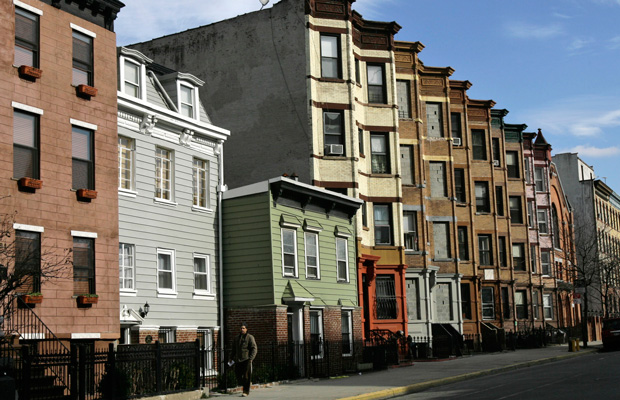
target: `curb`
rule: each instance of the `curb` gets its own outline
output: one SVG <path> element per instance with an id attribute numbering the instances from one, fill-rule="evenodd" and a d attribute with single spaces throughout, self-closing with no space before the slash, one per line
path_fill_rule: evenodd
<path id="1" fill-rule="evenodd" d="M 436 387 L 459 382 L 480 377 L 497 374 L 514 370 L 571 358 L 593 353 L 599 350 L 595 348 L 589 348 L 578 352 L 514 364 L 496 368 L 459 375 L 423 382 L 413 384 L 405 386 L 392 388 L 355 396 L 348 397 L 337 399 L 340 400 L 373 400 L 386 399 L 427 390 Z"/>

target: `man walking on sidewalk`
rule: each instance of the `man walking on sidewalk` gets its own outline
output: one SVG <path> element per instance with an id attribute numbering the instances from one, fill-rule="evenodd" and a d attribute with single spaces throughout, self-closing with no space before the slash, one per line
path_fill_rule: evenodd
<path id="1" fill-rule="evenodd" d="M 247 324 L 243 322 L 240 329 L 240 334 L 234 339 L 229 365 L 235 364 L 235 370 L 238 383 L 243 386 L 243 397 L 248 396 L 250 391 L 252 370 L 252 362 L 256 356 L 257 352 L 257 346 L 254 337 L 248 333 Z"/>

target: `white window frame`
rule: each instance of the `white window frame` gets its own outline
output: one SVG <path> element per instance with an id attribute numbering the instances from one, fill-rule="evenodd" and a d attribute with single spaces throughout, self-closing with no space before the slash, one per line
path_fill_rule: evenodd
<path id="1" fill-rule="evenodd" d="M 320 342 L 319 347 L 319 353 L 316 355 L 312 355 L 312 338 L 310 341 L 311 351 L 310 349 L 311 359 L 322 359 L 324 355 L 324 341 L 323 318 L 323 309 L 316 309 L 310 308 L 309 318 L 312 319 L 312 314 L 315 313 L 318 317 L 318 322 L 319 338 Z M 311 326 L 311 322 L 309 321 L 309 322 Z"/>
<path id="2" fill-rule="evenodd" d="M 538 192 L 545 192 L 546 190 L 545 168 L 543 167 L 536 167 L 535 165 L 534 169 L 534 173 L 535 191 Z M 541 187 L 539 190 L 539 183 Z"/>
<path id="3" fill-rule="evenodd" d="M 158 339 L 157 339 L 159 342 L 159 337 L 162 333 L 164 334 L 166 338 L 166 342 L 164 343 L 176 343 L 177 341 L 176 334 L 177 328 L 173 326 L 160 326 L 158 330 Z"/>
<path id="4" fill-rule="evenodd" d="M 405 250 L 410 251 L 419 251 L 418 240 L 417 213 L 416 211 L 415 211 L 403 210 L 403 238 Z M 408 246 L 410 241 L 414 246 Z"/>
<path id="5" fill-rule="evenodd" d="M 304 248 L 306 267 L 306 279 L 320 279 L 320 269 L 319 246 L 319 237 L 317 233 L 313 232 L 304 232 Z M 308 247 L 309 238 L 313 238 L 315 241 L 316 254 L 309 254 Z M 309 260 L 309 256 L 314 256 L 316 259 L 316 265 L 310 266 Z M 312 276 L 309 272 L 309 268 L 316 268 L 316 276 Z"/>
<path id="6" fill-rule="evenodd" d="M 547 250 L 541 250 L 541 258 L 540 256 L 541 264 L 541 274 L 545 276 L 551 276 L 552 268 L 551 252 Z M 546 257 L 548 258 L 545 262 L 544 258 Z"/>
<path id="7" fill-rule="evenodd" d="M 178 81 L 177 85 L 178 95 L 178 106 L 179 114 L 187 118 L 194 120 L 200 120 L 199 115 L 199 102 L 198 91 L 197 87 L 186 82 Z M 191 93 L 192 104 L 182 102 L 182 98 L 181 93 L 182 88 L 190 89 Z M 192 110 L 192 115 L 190 116 L 183 113 L 182 105 L 191 106 Z"/>
<path id="8" fill-rule="evenodd" d="M 121 85 L 121 92 L 129 96 L 134 97 L 140 99 L 146 99 L 146 88 L 144 84 L 145 80 L 144 78 L 145 74 L 145 67 L 144 65 L 129 58 L 121 57 L 120 79 Z M 130 82 L 126 78 L 125 73 L 125 64 L 127 63 L 132 64 L 138 68 L 138 82 Z M 128 93 L 126 89 L 126 84 L 129 83 L 129 84 L 138 88 L 138 96 Z"/>
<path id="9" fill-rule="evenodd" d="M 548 213 L 546 209 L 538 209 L 537 212 L 538 230 L 540 234 L 549 234 L 549 228 Z"/>
<path id="10" fill-rule="evenodd" d="M 349 256 L 348 241 L 346 238 L 338 237 L 336 239 L 336 254 L 337 280 L 338 282 L 347 283 L 349 282 Z M 343 244 L 344 242 L 346 256 L 344 260 L 338 258 L 338 246 Z M 345 277 L 340 276 L 340 264 L 343 260 L 345 263 Z"/>
<path id="11" fill-rule="evenodd" d="M 194 263 L 193 269 L 194 287 L 194 295 L 212 295 L 212 286 L 210 260 L 210 256 L 205 254 L 194 253 L 193 257 Z M 199 276 L 204 276 L 207 281 L 206 283 L 207 289 L 196 289 L 196 278 Z M 200 272 L 196 271 L 195 262 L 196 259 L 203 259 L 205 262 L 206 272 Z"/>
<path id="12" fill-rule="evenodd" d="M 210 208 L 209 173 L 210 165 L 208 161 L 200 158 L 194 157 L 192 161 L 192 188 L 193 186 L 192 200 L 193 208 L 207 210 Z M 204 174 L 204 184 L 201 184 L 201 179 L 199 179 L 201 174 Z M 201 198 L 204 197 L 204 205 L 201 205 Z M 203 163 L 202 165 L 198 166 L 196 162 Z"/>
<path id="13" fill-rule="evenodd" d="M 283 277 L 292 277 L 297 278 L 298 276 L 297 243 L 297 233 L 296 229 L 285 228 L 281 228 L 281 247 L 282 273 Z M 294 272 L 292 273 L 286 272 L 285 265 L 285 254 L 291 254 L 289 253 L 285 253 L 284 244 L 284 236 L 285 232 L 292 232 L 293 236 L 294 247 L 294 251 L 292 254 L 294 257 Z"/>
<path id="14" fill-rule="evenodd" d="M 135 139 L 126 136 L 118 135 L 118 153 L 119 173 L 118 190 L 122 192 L 126 192 L 135 194 Z M 123 164 L 124 159 L 122 158 L 123 150 L 127 150 L 129 153 L 129 188 L 122 187 L 121 183 L 124 169 Z M 121 145 L 121 139 L 125 139 L 129 141 L 129 147 L 125 147 Z"/>
<path id="15" fill-rule="evenodd" d="M 546 320 L 552 320 L 553 318 L 553 299 L 552 294 L 543 294 L 543 318 Z"/>
<path id="16" fill-rule="evenodd" d="M 161 202 L 174 203 L 174 151 L 160 146 L 156 146 L 155 151 L 155 191 L 154 196 L 157 201 Z M 163 179 L 163 173 L 167 170 L 169 173 L 169 189 L 165 191 L 163 183 L 166 179 Z M 157 152 L 162 151 L 168 152 L 169 156 L 168 158 L 164 158 Z M 169 165 L 169 169 L 164 168 L 164 161 L 167 161 Z M 169 198 L 167 198 L 163 194 L 167 192 Z M 160 177 L 158 182 L 158 173 Z M 160 164 L 158 167 L 158 159 Z"/>
<path id="17" fill-rule="evenodd" d="M 539 295 L 539 291 L 537 290 L 533 290 L 532 293 L 532 306 L 533 316 L 534 320 L 538 320 L 540 317 L 540 310 Z"/>
<path id="18" fill-rule="evenodd" d="M 346 323 L 348 326 L 349 348 L 347 352 L 343 346 L 342 352 L 342 356 L 349 357 L 353 355 L 353 333 L 352 314 L 352 310 L 342 309 L 341 311 L 341 322 L 342 324 Z M 342 327 L 345 325 L 341 325 L 341 333 L 342 331 Z M 342 316 L 346 316 L 343 319 Z M 342 319 L 346 320 L 342 322 Z"/>
<path id="19" fill-rule="evenodd" d="M 494 320 L 496 319 L 495 306 L 495 297 L 494 288 L 490 286 L 483 286 L 480 291 L 481 295 L 482 317 L 483 320 Z M 485 290 L 490 290 L 492 297 L 492 301 L 491 303 L 484 303 L 483 301 L 482 294 Z M 485 304 L 486 304 L 488 309 L 492 309 L 493 313 L 493 317 L 492 318 L 484 316 L 484 314 Z M 487 305 L 491 304 L 491 308 Z"/>
<path id="20" fill-rule="evenodd" d="M 135 282 L 135 274 L 136 260 L 135 245 L 129 243 L 119 242 L 119 289 L 121 293 L 137 293 Z M 125 279 L 125 274 L 126 270 L 131 270 L 131 288 L 123 287 L 123 283 Z M 127 248 L 131 248 L 131 265 L 125 265 L 124 263 L 126 251 Z"/>
<path id="21" fill-rule="evenodd" d="M 157 249 L 156 265 L 157 281 L 157 289 L 158 295 L 171 295 L 175 298 L 177 294 L 176 289 L 176 275 L 175 250 L 158 248 Z M 171 275 L 172 288 L 164 288 L 160 287 L 160 271 L 168 273 L 168 271 Z M 170 271 L 160 269 L 159 260 L 159 254 L 170 256 L 170 264 L 171 268 Z"/>

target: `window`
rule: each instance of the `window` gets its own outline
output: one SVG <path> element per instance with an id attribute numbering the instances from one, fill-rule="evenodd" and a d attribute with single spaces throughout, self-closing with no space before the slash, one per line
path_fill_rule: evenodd
<path id="1" fill-rule="evenodd" d="M 207 294 L 211 292 L 210 271 L 210 259 L 208 255 L 204 255 L 194 254 L 194 292 L 198 294 Z"/>
<path id="2" fill-rule="evenodd" d="M 353 354 L 353 339 L 352 322 L 352 318 L 351 311 L 342 311 L 341 316 L 342 345 L 342 355 L 349 356 Z"/>
<path id="3" fill-rule="evenodd" d="M 361 85 L 361 81 L 360 64 L 360 60 L 356 58 L 355 61 L 355 79 L 357 83 Z"/>
<path id="4" fill-rule="evenodd" d="M 124 60 L 123 71 L 123 92 L 129 95 L 137 98 L 141 98 L 141 66 L 133 61 Z"/>
<path id="5" fill-rule="evenodd" d="M 417 213 L 414 211 L 403 211 L 403 223 L 404 237 L 405 249 L 407 250 L 418 251 L 417 224 Z"/>
<path id="6" fill-rule="evenodd" d="M 90 189 L 94 190 L 94 150 L 93 131 L 74 126 L 72 128 L 72 185 L 74 189 Z"/>
<path id="7" fill-rule="evenodd" d="M 550 252 L 545 250 L 546 251 L 541 251 L 541 271 L 543 275 L 551 276 L 551 256 Z"/>
<path id="8" fill-rule="evenodd" d="M 528 226 L 532 228 L 534 227 L 534 217 L 535 219 L 534 212 L 534 201 L 528 201 Z"/>
<path id="9" fill-rule="evenodd" d="M 507 151 L 506 154 L 506 158 L 507 174 L 508 178 L 520 178 L 520 172 L 518 160 L 519 161 L 518 152 L 514 151 Z"/>
<path id="10" fill-rule="evenodd" d="M 496 208 L 498 217 L 499 216 L 504 216 L 504 207 L 503 188 L 500 186 L 496 186 L 495 188 Z"/>
<path id="11" fill-rule="evenodd" d="M 123 136 L 118 136 L 118 149 L 119 171 L 119 189 L 128 190 L 134 190 L 134 159 L 135 155 L 134 144 L 134 140 Z"/>
<path id="12" fill-rule="evenodd" d="M 413 146 L 409 145 L 400 145 L 401 167 L 401 180 L 403 185 L 414 185 L 414 177 L 413 154 Z"/>
<path id="13" fill-rule="evenodd" d="M 509 295 L 509 288 L 507 287 L 501 287 L 501 291 L 502 305 L 503 317 L 508 320 L 511 316 L 511 311 Z"/>
<path id="14" fill-rule="evenodd" d="M 455 191 L 455 197 L 457 201 L 464 204 L 467 200 L 465 184 L 465 173 L 464 169 L 454 169 Z"/>
<path id="15" fill-rule="evenodd" d="M 200 159 L 194 158 L 193 161 L 193 206 L 204 208 L 209 208 L 208 185 L 208 162 Z"/>
<path id="16" fill-rule="evenodd" d="M 328 155 L 333 155 L 340 156 L 344 155 L 344 124 L 343 113 L 340 111 L 330 112 L 332 111 L 323 111 L 324 134 L 325 154 Z"/>
<path id="17" fill-rule="evenodd" d="M 488 189 L 488 182 L 475 182 L 476 207 L 476 212 L 483 213 L 490 213 L 490 205 Z"/>
<path id="18" fill-rule="evenodd" d="M 90 238 L 74 237 L 73 240 L 73 271 L 74 295 L 91 294 L 96 294 L 95 281 L 95 267 L 94 244 L 94 239 Z"/>
<path id="19" fill-rule="evenodd" d="M 504 236 L 499 236 L 498 239 L 499 261 L 500 267 L 507 267 L 507 263 L 506 244 L 506 237 Z"/>
<path id="20" fill-rule="evenodd" d="M 174 250 L 169 250 L 157 249 L 157 270 L 158 274 L 157 283 L 158 292 L 163 293 L 175 293 L 175 269 Z"/>
<path id="21" fill-rule="evenodd" d="M 340 48 L 340 40 L 339 36 L 324 35 L 322 34 L 320 38 L 321 42 L 321 76 L 324 78 L 342 78 L 340 56 L 341 53 Z"/>
<path id="22" fill-rule="evenodd" d="M 532 291 L 532 307 L 534 319 L 538 319 L 539 317 L 539 294 L 537 290 Z"/>
<path id="23" fill-rule="evenodd" d="M 537 210 L 538 227 L 539 233 L 543 234 L 547 234 L 549 233 L 548 220 L 548 215 L 547 210 L 542 209 Z"/>
<path id="24" fill-rule="evenodd" d="M 472 318 L 471 298 L 470 287 L 470 283 L 460 283 L 461 293 L 461 306 L 463 319 L 467 320 L 471 320 Z"/>
<path id="25" fill-rule="evenodd" d="M 134 278 L 135 272 L 135 247 L 133 244 L 119 243 L 119 287 L 121 291 L 126 290 L 135 290 Z"/>
<path id="26" fill-rule="evenodd" d="M 13 177 L 19 179 L 26 177 L 37 179 L 40 177 L 39 166 L 39 116 L 15 110 L 13 114 Z"/>
<path id="27" fill-rule="evenodd" d="M 524 171 L 526 183 L 529 184 L 531 183 L 530 168 L 530 160 L 527 158 L 526 158 L 522 161 L 524 161 Z"/>
<path id="28" fill-rule="evenodd" d="M 443 137 L 442 107 L 440 103 L 432 103 L 428 102 L 430 103 L 426 103 L 427 130 L 427 137 Z"/>
<path id="29" fill-rule="evenodd" d="M 27 11 L 19 7 L 15 7 L 15 46 L 14 65 L 19 67 L 23 65 L 35 67 L 39 67 L 39 15 Z"/>
<path id="30" fill-rule="evenodd" d="M 523 243 L 513 243 L 512 246 L 513 264 L 513 268 L 518 271 L 526 271 L 525 265 L 526 267 L 525 258 L 525 248 Z"/>
<path id="31" fill-rule="evenodd" d="M 536 245 L 531 245 L 530 248 L 530 255 L 531 267 L 532 273 L 537 273 L 537 249 Z"/>
<path id="32" fill-rule="evenodd" d="M 553 203 L 551 212 L 552 212 L 553 235 L 553 244 L 555 248 L 560 249 L 562 248 L 561 243 L 561 234 L 559 221 L 557 211 L 555 204 L 554 205 Z"/>
<path id="33" fill-rule="evenodd" d="M 323 354 L 323 327 L 322 310 L 313 310 L 311 309 L 309 313 L 310 321 L 310 331 L 311 353 L 312 358 L 322 358 Z"/>
<path id="34" fill-rule="evenodd" d="M 483 320 L 491 320 L 495 319 L 495 315 L 494 292 L 494 287 L 482 287 L 481 292 L 482 314 Z"/>
<path id="35" fill-rule="evenodd" d="M 420 306 L 420 302 L 419 279 L 406 279 L 406 295 L 408 318 L 409 321 L 420 320 L 421 318 Z"/>
<path id="36" fill-rule="evenodd" d="M 547 319 L 553 319 L 553 299 L 551 294 L 543 294 L 543 306 L 544 318 Z"/>
<path id="37" fill-rule="evenodd" d="M 73 68 L 72 83 L 75 87 L 81 84 L 93 86 L 93 38 L 75 30 L 73 32 Z"/>
<path id="38" fill-rule="evenodd" d="M 296 231 L 291 229 L 282 229 L 282 254 L 283 276 L 297 277 L 297 260 Z"/>
<path id="39" fill-rule="evenodd" d="M 458 226 L 457 229 L 458 243 L 459 255 L 459 259 L 462 261 L 469 260 L 468 235 L 466 226 Z"/>
<path id="40" fill-rule="evenodd" d="M 173 158 L 172 151 L 158 147 L 156 148 L 155 163 L 155 198 L 162 200 L 172 201 L 172 178 Z"/>
<path id="41" fill-rule="evenodd" d="M 336 238 L 336 244 L 337 266 L 337 280 L 340 282 L 349 282 L 348 257 L 348 243 L 347 239 L 341 238 Z"/>
<path id="42" fill-rule="evenodd" d="M 472 142 L 473 160 L 487 160 L 485 132 L 485 130 L 472 130 Z"/>
<path id="43" fill-rule="evenodd" d="M 158 339 L 159 343 L 175 343 L 177 338 L 176 337 L 176 329 L 173 327 L 160 327 L 158 331 Z"/>
<path id="44" fill-rule="evenodd" d="M 478 235 L 479 255 L 479 264 L 484 266 L 488 266 L 492 265 L 493 261 L 492 257 L 491 246 L 492 239 L 491 235 Z"/>
<path id="45" fill-rule="evenodd" d="M 399 118 L 404 119 L 411 119 L 411 112 L 410 89 L 410 81 L 406 80 L 397 80 L 397 101 L 399 112 Z"/>
<path id="46" fill-rule="evenodd" d="M 429 164 L 430 186 L 431 192 L 431 197 L 436 198 L 447 197 L 447 189 L 445 167 L 445 162 L 434 162 L 430 161 Z"/>
<path id="47" fill-rule="evenodd" d="M 186 85 L 180 84 L 179 87 L 180 92 L 179 103 L 179 110 L 181 115 L 191 118 L 196 118 L 195 90 L 194 88 Z"/>
<path id="48" fill-rule="evenodd" d="M 16 288 L 18 292 L 26 293 L 41 292 L 41 234 L 38 232 L 15 230 L 15 264 L 14 266 L 15 270 L 14 274 L 17 282 L 22 282 L 21 286 Z"/>
<path id="49" fill-rule="evenodd" d="M 510 196 L 509 201 L 510 213 L 511 223 L 516 224 L 523 224 L 523 218 L 521 206 L 521 197 L 517 196 Z"/>
<path id="50" fill-rule="evenodd" d="M 452 113 L 450 114 L 451 120 L 451 134 L 452 138 L 458 138 L 462 140 L 461 114 L 459 113 Z M 461 144 L 462 146 L 462 141 Z"/>
<path id="51" fill-rule="evenodd" d="M 538 192 L 542 192 L 546 191 L 546 184 L 544 172 L 544 168 L 542 167 L 535 167 L 534 170 L 535 186 L 535 190 Z"/>
<path id="52" fill-rule="evenodd" d="M 450 258 L 450 239 L 449 224 L 442 222 L 434 222 L 433 225 L 433 233 L 434 255 L 434 259 L 437 260 L 446 259 Z"/>
<path id="53" fill-rule="evenodd" d="M 387 134 L 381 134 L 371 133 L 370 137 L 371 139 L 371 172 L 377 174 L 386 174 L 390 173 L 389 146 L 388 147 L 389 142 Z"/>
<path id="54" fill-rule="evenodd" d="M 499 166 L 500 164 L 501 159 L 500 154 L 500 145 L 499 138 L 492 138 L 492 148 L 494 165 Z"/>
<path id="55" fill-rule="evenodd" d="M 385 82 L 384 75 L 384 66 L 382 65 L 367 64 L 368 95 L 368 103 L 379 103 L 383 104 L 387 103 L 386 94 Z"/>
<path id="56" fill-rule="evenodd" d="M 362 129 L 358 129 L 358 133 L 359 149 L 359 153 L 360 155 L 364 155 L 364 132 Z"/>
<path id="57" fill-rule="evenodd" d="M 394 275 L 376 275 L 376 315 L 377 319 L 397 319 L 397 307 L 395 287 L 395 280 Z"/>
<path id="58" fill-rule="evenodd" d="M 516 319 L 527 319 L 528 317 L 527 296 L 525 290 L 516 290 L 515 293 Z"/>
<path id="59" fill-rule="evenodd" d="M 375 240 L 375 245 L 388 245 L 392 244 L 391 219 L 391 209 L 390 205 L 384 204 L 375 204 L 374 209 Z"/>
<path id="60" fill-rule="evenodd" d="M 367 205 L 367 204 L 365 201 L 360 208 L 361 208 L 362 219 L 362 223 L 363 227 L 367 227 L 368 225 Z"/>
<path id="61" fill-rule="evenodd" d="M 304 236 L 305 242 L 305 249 L 306 271 L 306 278 L 315 279 L 320 279 L 319 261 L 318 234 L 310 232 L 305 232 Z"/>

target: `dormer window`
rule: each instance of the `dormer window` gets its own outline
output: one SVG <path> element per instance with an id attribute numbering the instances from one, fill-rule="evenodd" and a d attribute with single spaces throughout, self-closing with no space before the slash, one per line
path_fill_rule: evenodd
<path id="1" fill-rule="evenodd" d="M 124 71 L 123 82 L 123 92 L 127 94 L 137 98 L 141 98 L 141 69 L 140 65 L 125 58 L 124 62 L 123 73 Z"/>
<path id="2" fill-rule="evenodd" d="M 147 74 L 146 70 L 148 65 L 152 64 L 153 60 L 136 50 L 121 47 L 119 50 L 118 78 L 119 86 L 118 88 L 121 93 L 142 100 L 147 100 L 146 90 Z"/>
<path id="3" fill-rule="evenodd" d="M 194 88 L 180 83 L 180 85 L 179 110 L 181 114 L 190 118 L 195 118 L 195 97 Z"/>

